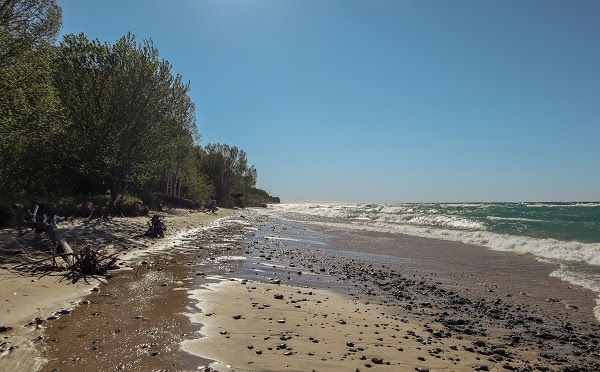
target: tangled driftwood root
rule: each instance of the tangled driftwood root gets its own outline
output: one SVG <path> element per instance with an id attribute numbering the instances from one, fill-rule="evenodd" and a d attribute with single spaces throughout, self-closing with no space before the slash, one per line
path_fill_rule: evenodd
<path id="1" fill-rule="evenodd" d="M 164 237 L 167 228 L 164 222 L 164 218 L 156 213 L 148 222 L 149 230 L 143 235 L 155 238 L 160 238 Z"/>
<path id="2" fill-rule="evenodd" d="M 24 252 L 22 254 L 24 262 L 13 267 L 13 269 L 33 273 L 63 272 L 68 276 L 104 275 L 111 269 L 116 268 L 116 265 L 118 253 L 109 254 L 105 254 L 101 248 L 94 248 L 88 245 L 81 248 L 66 257 L 64 255 L 46 254 L 42 257 L 33 257 Z"/>

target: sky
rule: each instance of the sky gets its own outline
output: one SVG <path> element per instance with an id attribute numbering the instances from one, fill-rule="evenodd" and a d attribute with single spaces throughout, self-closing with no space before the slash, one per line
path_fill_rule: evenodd
<path id="1" fill-rule="evenodd" d="M 387 202 L 502 201 L 600 201 L 600 1 L 503 0 L 474 1 L 382 0 L 169 0 L 105 0 L 101 1 L 57 0 L 63 11 L 62 34 L 79 33 L 111 43 L 130 31 L 139 39 L 151 38 L 164 58 L 191 84 L 190 96 L 195 104 L 197 121 L 203 144 L 219 142 L 240 147 L 259 171 L 258 186 L 285 200 L 310 200 Z"/>

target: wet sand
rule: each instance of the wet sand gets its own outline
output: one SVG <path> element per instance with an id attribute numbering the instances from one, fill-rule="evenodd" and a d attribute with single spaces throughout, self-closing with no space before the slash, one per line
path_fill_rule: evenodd
<path id="1" fill-rule="evenodd" d="M 37 341 L 45 350 L 44 354 L 49 358 L 44 370 L 78 371 L 119 370 L 196 370 L 198 366 L 210 364 L 208 360 L 179 352 L 179 343 L 200 329 L 200 325 L 192 324 L 183 313 L 197 310 L 194 301 L 188 298 L 184 281 L 189 280 L 189 269 L 179 260 L 185 258 L 180 254 L 170 254 L 150 259 L 145 264 L 135 265 L 132 270 L 120 273 L 86 297 L 85 303 L 59 319 L 45 322 L 46 327 L 43 340 Z"/>

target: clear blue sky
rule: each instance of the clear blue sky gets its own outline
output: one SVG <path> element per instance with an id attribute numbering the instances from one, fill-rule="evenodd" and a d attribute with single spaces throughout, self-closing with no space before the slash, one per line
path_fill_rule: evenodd
<path id="1" fill-rule="evenodd" d="M 284 199 L 360 201 L 471 201 L 600 200 L 600 1 L 540 1 L 304 0 L 209 1 L 107 0 L 100 1 L 58 0 L 63 9 L 63 34 L 84 32 L 86 36 L 112 42 L 131 30 L 139 39 L 152 38 L 165 59 L 172 63 L 175 71 L 191 82 L 191 97 L 196 104 L 198 125 L 205 144 L 217 141 L 243 148 L 259 172 L 259 186 Z"/>

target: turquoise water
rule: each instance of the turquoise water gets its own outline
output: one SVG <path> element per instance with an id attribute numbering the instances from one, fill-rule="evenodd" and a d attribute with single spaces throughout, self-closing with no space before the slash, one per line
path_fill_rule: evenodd
<path id="1" fill-rule="evenodd" d="M 510 235 L 522 235 L 537 238 L 548 238 L 591 243 L 600 242 L 600 203 L 496 203 L 450 204 L 438 203 L 434 204 L 404 204 L 395 206 L 402 208 L 397 211 L 390 213 L 400 216 L 404 222 L 409 223 L 414 220 L 416 224 L 463 229 L 483 230 Z M 377 213 L 385 212 L 385 208 L 380 205 L 368 204 L 365 206 L 374 219 L 378 218 Z M 387 205 L 388 209 L 395 205 Z"/>
<path id="2" fill-rule="evenodd" d="M 387 203 L 367 204 L 303 203 L 282 205 L 281 209 L 293 212 L 323 217 L 370 221 L 395 225 L 430 227 L 466 231 L 484 231 L 494 233 L 545 239 L 553 239 L 586 243 L 600 243 L 600 202 L 588 202 L 586 203 L 411 203 L 393 204 Z"/>

